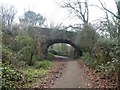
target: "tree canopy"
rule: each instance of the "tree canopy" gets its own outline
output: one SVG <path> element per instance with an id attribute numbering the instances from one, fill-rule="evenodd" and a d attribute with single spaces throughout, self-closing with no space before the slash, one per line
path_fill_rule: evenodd
<path id="1" fill-rule="evenodd" d="M 19 20 L 20 22 L 25 24 L 29 26 L 32 26 L 41 25 L 45 22 L 46 18 L 41 15 L 42 14 L 36 13 L 33 11 L 28 11 L 24 13 L 24 17 L 23 18 L 19 18 Z"/>

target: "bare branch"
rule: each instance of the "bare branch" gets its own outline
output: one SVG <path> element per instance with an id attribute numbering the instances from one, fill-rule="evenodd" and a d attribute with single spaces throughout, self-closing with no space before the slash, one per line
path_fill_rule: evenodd
<path id="1" fill-rule="evenodd" d="M 70 12 L 70 13 L 74 14 L 85 23 L 88 23 L 89 14 L 87 1 L 83 2 L 81 2 L 78 0 L 73 2 L 72 1 L 64 2 L 63 0 L 63 4 L 60 6 L 63 8 L 67 8 Z M 85 6 L 82 6 L 83 5 Z"/>
<path id="2" fill-rule="evenodd" d="M 11 6 L 7 7 L 2 5 L 1 8 L 1 12 L 0 13 L 2 17 L 2 20 L 6 27 L 7 26 L 11 26 L 13 22 L 16 12 L 16 10 L 14 6 Z"/>
<path id="3" fill-rule="evenodd" d="M 115 17 L 119 19 L 120 19 L 120 16 L 119 16 L 115 14 L 104 6 L 102 2 L 99 0 L 100 3 L 103 9 L 110 13 Z"/>

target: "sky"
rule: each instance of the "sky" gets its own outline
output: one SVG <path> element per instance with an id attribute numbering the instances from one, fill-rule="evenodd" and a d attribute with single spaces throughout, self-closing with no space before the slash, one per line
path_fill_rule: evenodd
<path id="1" fill-rule="evenodd" d="M 67 26 L 67 25 L 72 24 L 79 22 L 78 18 L 77 20 L 72 18 L 70 19 L 69 17 L 68 19 L 69 13 L 66 9 L 60 8 L 60 2 L 63 0 L 0 0 L 0 4 L 10 5 L 14 5 L 17 10 L 17 12 L 16 16 L 15 21 L 18 21 L 18 17 L 24 16 L 23 15 L 23 13 L 29 10 L 36 11 L 34 12 L 39 13 L 41 14 L 47 18 L 48 22 L 52 23 L 56 23 L 57 24 L 62 23 Z M 99 18 L 104 16 L 104 15 L 103 11 L 96 7 L 91 6 L 89 9 L 89 19 L 90 17 L 89 21 L 92 22 L 95 20 L 99 19 Z M 101 0 L 101 1 L 106 3 L 107 8 L 113 12 L 116 13 L 117 9 L 116 11 L 116 8 L 114 0 Z M 88 0 L 90 5 L 92 4 L 96 5 L 100 5 L 101 4 L 97 1 L 99 0 Z M 62 1 L 66 1 L 68 0 L 64 0 Z M 84 0 L 80 0 L 82 1 Z"/>

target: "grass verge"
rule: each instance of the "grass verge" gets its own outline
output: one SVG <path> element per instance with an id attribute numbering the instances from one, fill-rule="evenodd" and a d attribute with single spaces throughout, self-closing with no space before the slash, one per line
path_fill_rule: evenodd
<path id="1" fill-rule="evenodd" d="M 37 83 L 41 83 L 41 78 L 46 75 L 49 71 L 52 65 L 52 62 L 47 60 L 43 60 L 45 61 L 40 61 L 37 67 L 33 66 L 34 67 L 28 67 L 21 70 L 22 73 L 24 77 L 24 81 L 22 83 L 22 88 L 32 88 L 33 87 L 32 84 Z"/>

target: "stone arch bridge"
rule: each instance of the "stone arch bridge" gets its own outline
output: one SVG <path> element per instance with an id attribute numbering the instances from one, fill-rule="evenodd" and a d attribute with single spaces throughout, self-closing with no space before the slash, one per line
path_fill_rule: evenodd
<path id="1" fill-rule="evenodd" d="M 77 33 L 70 31 L 63 30 L 53 29 L 48 28 L 34 27 L 29 27 L 28 29 L 28 33 L 32 36 L 37 40 L 37 45 L 38 43 L 37 47 L 38 53 L 39 51 L 40 56 L 45 57 L 47 57 L 47 54 L 49 46 L 50 46 L 57 43 L 63 43 L 71 45 L 75 50 L 75 57 L 82 56 L 82 52 L 80 48 L 80 47 L 77 46 L 75 42 L 75 37 Z"/>

